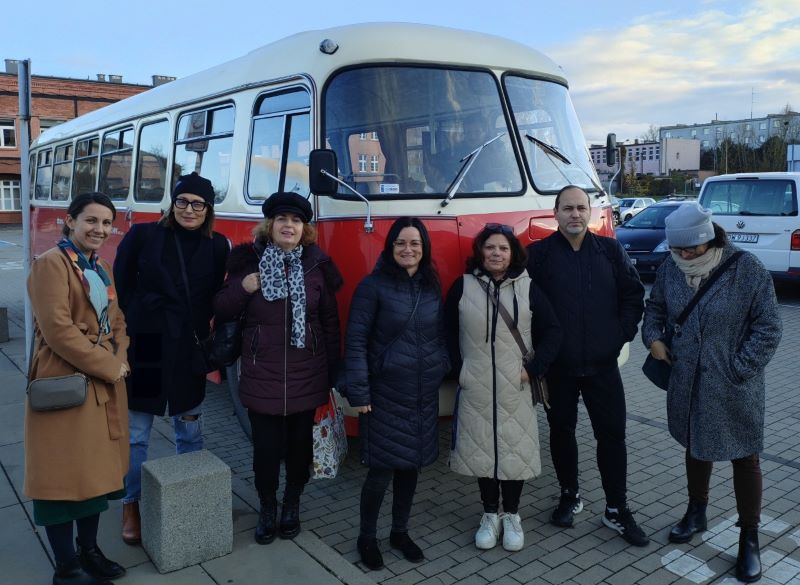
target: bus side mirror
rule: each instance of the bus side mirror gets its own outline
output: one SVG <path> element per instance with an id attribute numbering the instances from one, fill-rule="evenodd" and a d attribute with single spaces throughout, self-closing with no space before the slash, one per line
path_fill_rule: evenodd
<path id="1" fill-rule="evenodd" d="M 606 156 L 606 162 L 607 166 L 612 167 L 616 164 L 616 157 L 617 151 L 616 136 L 614 133 L 610 133 L 607 135 Z"/>
<path id="2" fill-rule="evenodd" d="M 315 149 L 310 152 L 309 159 L 309 182 L 311 192 L 316 195 L 333 195 L 337 192 L 338 188 L 336 181 L 332 178 L 337 176 L 338 170 L 336 154 L 333 150 L 327 149 Z"/>

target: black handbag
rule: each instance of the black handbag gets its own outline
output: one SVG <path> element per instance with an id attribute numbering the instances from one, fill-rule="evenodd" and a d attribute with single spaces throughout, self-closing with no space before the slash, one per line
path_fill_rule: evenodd
<path id="1" fill-rule="evenodd" d="M 700 288 L 681 313 L 676 320 L 672 329 L 666 331 L 666 337 L 661 340 L 670 351 L 673 335 L 679 332 L 682 325 L 702 297 L 727 269 L 743 253 L 739 251 L 731 255 L 724 263 L 720 265 Z M 664 390 L 668 389 L 672 368 L 671 364 L 653 357 L 649 352 L 642 367 L 642 371 L 653 384 Z"/>
<path id="2" fill-rule="evenodd" d="M 207 358 L 210 363 L 217 366 L 215 369 L 233 364 L 241 356 L 242 340 L 242 318 L 232 321 L 219 324 L 215 323 L 214 328 L 210 336 L 203 342 L 206 349 Z"/>

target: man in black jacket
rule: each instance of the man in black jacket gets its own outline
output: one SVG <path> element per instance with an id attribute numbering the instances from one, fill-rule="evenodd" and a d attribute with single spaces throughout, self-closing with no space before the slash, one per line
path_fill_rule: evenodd
<path id="1" fill-rule="evenodd" d="M 550 429 L 551 455 L 561 488 L 560 502 L 550 518 L 555 526 L 571 527 L 574 515 L 583 509 L 578 487 L 578 453 L 575 432 L 577 420 L 578 399 L 581 394 L 597 440 L 597 461 L 606 498 L 606 510 L 602 521 L 634 546 L 646 546 L 649 540 L 635 522 L 626 502 L 627 457 L 625 439 L 626 412 L 624 391 L 616 360 L 623 345 L 635 337 L 644 306 L 644 289 L 636 271 L 620 244 L 614 239 L 596 235 L 588 231 L 591 203 L 588 194 L 579 187 L 567 186 L 557 194 L 554 213 L 559 229 L 550 236 L 529 246 L 528 272 L 547 296 L 560 322 L 564 335 L 560 351 L 547 376 L 550 392 L 550 408 L 546 410 Z"/>

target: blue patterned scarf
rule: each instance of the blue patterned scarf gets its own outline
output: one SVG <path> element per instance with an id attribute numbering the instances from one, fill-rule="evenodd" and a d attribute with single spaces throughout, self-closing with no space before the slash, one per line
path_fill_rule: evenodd
<path id="1" fill-rule="evenodd" d="M 57 246 L 65 253 L 81 277 L 82 284 L 97 315 L 100 333 L 102 335 L 109 334 L 111 330 L 108 314 L 108 303 L 116 297 L 108 274 L 98 262 L 98 256 L 93 252 L 88 260 L 70 239 L 62 239 Z"/>

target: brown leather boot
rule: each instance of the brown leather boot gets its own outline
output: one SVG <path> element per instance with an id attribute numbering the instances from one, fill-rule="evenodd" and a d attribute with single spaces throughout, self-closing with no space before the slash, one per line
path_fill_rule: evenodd
<path id="1" fill-rule="evenodd" d="M 122 540 L 129 545 L 139 544 L 141 541 L 141 524 L 139 508 L 139 501 L 123 504 L 122 535 Z"/>

